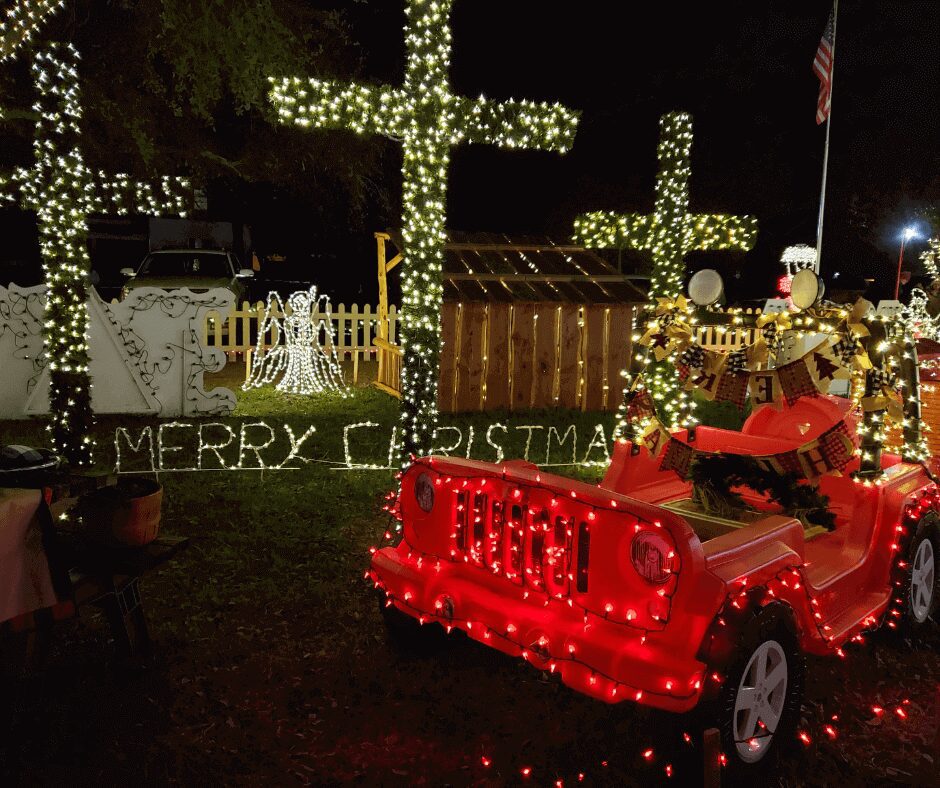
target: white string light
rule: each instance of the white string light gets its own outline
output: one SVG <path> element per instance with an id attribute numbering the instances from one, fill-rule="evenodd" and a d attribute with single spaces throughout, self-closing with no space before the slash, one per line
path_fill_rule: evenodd
<path id="1" fill-rule="evenodd" d="M 126 427 L 116 427 L 114 437 L 115 473 L 144 472 L 156 473 L 177 472 L 268 470 L 297 470 L 294 459 L 302 463 L 319 462 L 345 470 L 394 470 L 398 426 L 393 424 L 389 434 L 386 464 L 354 460 L 351 444 L 351 433 L 360 430 L 388 430 L 383 424 L 372 421 L 351 422 L 343 427 L 343 461 L 309 458 L 300 454 L 304 443 L 316 433 L 315 425 L 308 426 L 299 439 L 290 424 L 275 426 L 262 421 L 240 423 L 237 433 L 233 425 L 222 422 L 199 422 L 169 421 L 156 427 L 144 426 L 135 439 Z M 537 425 L 519 425 L 511 429 L 528 433 L 522 459 L 528 462 L 533 451 L 532 438 L 536 431 L 545 431 L 546 437 L 544 467 L 578 466 L 593 467 L 609 464 L 610 458 L 607 438 L 603 425 L 597 424 L 582 459 L 577 459 L 578 425 L 570 424 L 562 431 L 562 427 Z M 469 459 L 473 453 L 475 428 L 470 424 L 467 433 L 455 426 L 438 426 L 435 440 L 445 431 L 455 434 L 457 440 L 450 445 L 435 448 L 433 453 L 448 456 L 458 451 Z M 501 464 L 505 458 L 504 446 L 494 441 L 494 432 L 501 431 L 508 435 L 510 427 L 501 423 L 491 423 L 485 431 L 487 445 L 496 451 L 495 464 Z M 571 462 L 551 462 L 552 438 L 560 449 L 570 438 L 572 443 Z M 280 461 L 274 461 L 270 454 L 282 430 L 291 448 Z M 170 456 L 179 452 L 195 458 L 195 464 L 174 466 L 169 462 Z M 591 457 L 602 449 L 603 459 Z M 376 440 L 370 436 L 368 446 L 376 446 Z M 142 454 L 145 466 L 143 470 L 139 469 Z M 126 470 L 130 463 L 138 470 Z M 208 461 L 208 455 L 214 455 L 215 461 Z M 226 459 L 225 449 L 233 456 Z"/>
<path id="2" fill-rule="evenodd" d="M 329 297 L 318 296 L 315 285 L 306 291 L 298 291 L 289 296 L 286 311 L 276 292 L 268 294 L 265 314 L 258 329 L 258 339 L 252 362 L 251 375 L 242 388 L 248 389 L 272 383 L 280 376 L 276 388 L 283 392 L 306 395 L 328 391 L 340 392 L 344 397 L 347 392 L 336 350 L 336 338 L 331 313 Z M 265 336 L 273 330 L 281 343 L 270 349 L 265 346 Z M 322 344 L 321 337 L 327 337 L 327 347 Z"/>
<path id="3" fill-rule="evenodd" d="M 814 268 L 816 263 L 816 249 L 806 244 L 797 244 L 786 247 L 783 252 L 781 258 L 781 262 L 785 266 L 787 273 L 791 277 L 801 270 Z"/>
<path id="4" fill-rule="evenodd" d="M 94 211 L 180 213 L 189 199 L 190 185 L 186 179 L 163 177 L 155 185 L 133 182 L 125 174 L 109 178 L 103 173 L 94 174 L 85 166 L 80 148 L 81 108 L 77 50 L 72 46 L 54 44 L 34 57 L 32 72 L 39 96 L 34 108 L 39 115 L 34 142 L 35 163 L 31 169 L 17 168 L 12 178 L 0 178 L 5 202 L 15 202 L 11 187 L 18 187 L 20 204 L 37 213 L 47 297 L 44 324 L 45 353 L 50 373 L 51 448 L 77 467 L 91 464 L 94 445 L 92 438 L 91 382 L 89 377 L 87 293 L 89 264 L 87 245 L 87 216 Z M 39 2 L 27 27 L 20 23 L 30 15 L 30 4 L 20 3 L 11 10 L 15 17 L 0 40 L 0 53 L 8 58 L 30 33 L 55 6 Z"/>
<path id="5" fill-rule="evenodd" d="M 51 15 L 64 7 L 64 0 L 18 0 L 6 11 L 4 18 L 0 23 L 0 63 L 9 60 L 17 51 L 21 47 L 29 43 L 32 37 Z"/>

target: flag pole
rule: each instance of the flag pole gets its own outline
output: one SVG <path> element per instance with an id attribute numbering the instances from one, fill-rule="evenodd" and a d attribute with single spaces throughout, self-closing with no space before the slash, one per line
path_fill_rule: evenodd
<path id="1" fill-rule="evenodd" d="M 826 190 L 829 150 L 831 115 L 832 89 L 834 81 L 834 64 L 836 44 L 836 34 L 838 10 L 838 0 L 834 0 L 832 42 L 832 67 L 830 71 L 829 88 L 829 112 L 827 116 L 820 203 L 817 230 L 817 242 L 815 268 L 816 273 L 820 274 Z"/>

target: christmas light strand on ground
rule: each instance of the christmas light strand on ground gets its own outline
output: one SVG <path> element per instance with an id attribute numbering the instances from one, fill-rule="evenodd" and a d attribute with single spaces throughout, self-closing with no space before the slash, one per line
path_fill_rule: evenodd
<path id="1" fill-rule="evenodd" d="M 296 457 L 307 463 L 315 460 L 299 456 L 300 447 L 317 431 L 311 424 L 299 440 L 294 437 L 294 429 L 288 424 L 280 424 L 291 448 L 286 458 L 278 462 L 263 458 L 257 453 L 268 447 L 253 446 L 255 434 L 278 432 L 278 427 L 264 422 L 251 422 L 252 435 L 234 430 L 238 422 L 189 422 L 176 420 L 166 423 L 166 429 L 191 430 L 180 434 L 187 436 L 188 444 L 166 450 L 172 452 L 179 448 L 198 458 L 196 464 L 169 468 L 161 466 L 158 461 L 163 433 L 147 425 L 134 439 L 127 427 L 116 427 L 114 438 L 116 473 L 129 473 L 128 458 L 144 459 L 145 472 L 223 470 L 280 469 Z M 508 437 L 511 430 L 528 432 L 522 459 L 528 463 L 530 454 L 540 453 L 542 449 L 531 444 L 535 433 L 547 438 L 544 447 L 544 462 L 540 467 L 572 467 L 591 468 L 609 465 L 610 458 L 604 426 L 598 423 L 583 453 L 577 450 L 577 425 L 570 424 L 565 427 L 530 425 L 509 426 L 494 422 L 480 432 L 481 441 L 474 443 L 475 431 L 471 424 L 465 437 L 464 430 L 454 426 L 438 426 L 434 454 L 482 458 L 481 453 L 495 453 L 497 463 L 503 463 L 506 447 L 498 440 L 500 432 Z M 395 470 L 398 426 L 364 421 L 344 425 L 342 432 L 342 460 L 332 459 L 339 453 L 328 449 L 325 456 L 315 462 L 333 466 L 335 470 L 382 471 Z M 204 435 L 204 430 L 226 430 L 231 438 L 222 444 L 212 444 Z M 571 444 L 571 462 L 551 462 L 553 452 L 557 453 Z M 203 467 L 203 453 L 214 455 L 217 461 L 208 468 Z M 365 430 L 367 434 L 355 440 L 359 448 L 354 452 L 352 434 Z M 224 448 L 234 455 L 237 447 L 237 458 L 224 458 L 219 454 Z M 374 450 L 367 459 L 357 455 L 364 447 Z M 381 460 L 376 462 L 379 447 Z M 454 438 L 443 436 L 454 433 Z"/>
<path id="2" fill-rule="evenodd" d="M 758 231 L 755 217 L 720 214 L 689 214 L 689 185 L 691 174 L 692 123 L 690 114 L 673 112 L 660 118 L 659 165 L 653 214 L 622 214 L 606 211 L 593 212 L 575 218 L 574 239 L 587 247 L 640 249 L 650 251 L 653 263 L 649 295 L 650 299 L 665 298 L 673 300 L 681 295 L 685 271 L 684 258 L 689 251 L 729 249 L 747 251 L 753 246 Z M 694 423 L 691 400 L 681 392 L 673 366 L 648 362 L 642 377 L 661 407 L 663 420 L 670 428 Z"/>
<path id="3" fill-rule="evenodd" d="M 482 98 L 473 100 L 452 95 L 449 80 L 451 37 L 449 18 L 453 0 L 408 0 L 405 39 L 408 55 L 404 85 L 400 88 L 341 84 L 317 79 L 271 78 L 271 97 L 281 122 L 303 128 L 336 128 L 391 137 L 403 143 L 403 253 L 401 335 L 404 354 L 402 378 L 401 459 L 429 453 L 437 420 L 437 393 L 440 345 L 441 274 L 446 233 L 447 174 L 451 148 L 459 143 L 492 144 L 508 149 L 535 148 L 564 152 L 572 145 L 579 114 L 560 105 L 522 101 L 492 102 Z"/>
<path id="4" fill-rule="evenodd" d="M 249 389 L 272 383 L 280 377 L 276 385 L 277 390 L 288 393 L 306 395 L 330 391 L 346 396 L 347 391 L 336 349 L 337 345 L 328 296 L 317 294 L 317 288 L 313 286 L 306 290 L 289 295 L 286 310 L 276 292 L 269 293 L 264 316 L 258 329 L 258 340 L 252 360 L 251 374 L 242 388 Z M 266 337 L 270 332 L 280 344 L 270 348 L 266 346 Z"/>
<path id="5" fill-rule="evenodd" d="M 18 0 L 7 10 L 0 24 L 0 62 L 10 59 L 20 47 L 29 43 L 32 37 L 52 14 L 65 7 L 64 0 Z"/>
<path id="6" fill-rule="evenodd" d="M 114 434 L 115 473 L 145 473 L 264 470 L 298 470 L 295 461 L 305 464 L 315 461 L 300 454 L 304 445 L 317 431 L 312 424 L 298 437 L 291 425 L 281 424 L 290 448 L 280 462 L 274 463 L 262 457 L 261 452 L 269 448 L 276 440 L 277 430 L 265 422 L 245 422 L 239 425 L 238 440 L 232 425 L 220 422 L 206 422 L 194 423 L 174 421 L 161 423 L 155 430 L 150 426 L 143 427 L 135 442 L 127 428 L 117 427 Z M 171 466 L 165 462 L 166 456 L 182 451 L 192 454 L 193 446 L 173 442 L 172 433 L 176 429 L 178 435 L 195 436 L 198 441 L 195 465 Z M 147 465 L 145 469 L 126 470 L 129 456 L 138 457 L 142 452 Z M 226 462 L 220 451 L 230 447 L 233 453 L 237 447 L 237 460 Z M 212 441 L 206 433 L 224 431 L 228 438 L 221 443 Z M 256 437 L 264 431 L 268 439 L 258 444 Z M 210 464 L 203 460 L 210 453 L 216 460 Z"/>
<path id="7" fill-rule="evenodd" d="M 90 381 L 88 371 L 88 319 L 86 307 L 89 261 L 87 246 L 87 216 L 94 211 L 110 210 L 120 212 L 139 211 L 186 214 L 182 209 L 192 198 L 188 180 L 164 177 L 155 184 L 138 183 L 121 174 L 110 179 L 102 173 L 95 175 L 85 166 L 80 148 L 81 97 L 78 76 L 78 51 L 70 45 L 53 45 L 36 55 L 31 69 L 39 97 L 35 108 L 39 114 L 34 142 L 35 164 L 31 169 L 17 169 L 12 180 L 18 186 L 21 205 L 37 212 L 45 281 L 48 287 L 45 326 L 45 353 L 50 371 L 51 442 L 53 450 L 77 466 L 91 464 L 93 447 Z M 9 178 L 2 181 L 6 201 L 12 201 Z"/>

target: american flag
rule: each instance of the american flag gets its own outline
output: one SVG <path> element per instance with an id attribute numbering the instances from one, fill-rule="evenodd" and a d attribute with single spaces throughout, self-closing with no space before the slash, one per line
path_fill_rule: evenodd
<path id="1" fill-rule="evenodd" d="M 816 117 L 817 124 L 821 124 L 829 117 L 831 101 L 831 91 L 834 51 L 834 21 L 833 12 L 830 12 L 828 22 L 816 52 L 813 67 L 814 72 L 820 80 L 820 87 L 817 104 Z"/>

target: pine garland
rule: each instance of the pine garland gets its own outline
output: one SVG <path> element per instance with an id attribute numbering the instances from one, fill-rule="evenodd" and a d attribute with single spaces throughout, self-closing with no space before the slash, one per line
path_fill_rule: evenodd
<path id="1" fill-rule="evenodd" d="M 699 455 L 692 461 L 688 479 L 693 482 L 694 497 L 706 511 L 725 517 L 732 517 L 736 513 L 748 508 L 742 496 L 731 488 L 745 487 L 767 496 L 770 501 L 780 506 L 782 512 L 800 520 L 806 529 L 821 527 L 828 531 L 835 529 L 835 515 L 829 508 L 829 497 L 820 493 L 817 486 L 802 483 L 795 473 L 778 473 L 760 466 L 753 458 L 745 455 L 717 453 L 709 455 Z"/>

